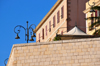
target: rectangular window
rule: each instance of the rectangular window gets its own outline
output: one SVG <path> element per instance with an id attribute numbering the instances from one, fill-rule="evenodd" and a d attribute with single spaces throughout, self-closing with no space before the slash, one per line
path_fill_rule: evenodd
<path id="1" fill-rule="evenodd" d="M 61 35 L 63 35 L 63 31 L 61 31 Z"/>
<path id="2" fill-rule="evenodd" d="M 91 19 L 91 26 L 93 23 L 93 19 Z M 92 12 L 91 17 L 93 17 L 93 13 Z"/>
<path id="3" fill-rule="evenodd" d="M 44 39 L 44 29 L 42 29 L 42 39 Z"/>
<path id="4" fill-rule="evenodd" d="M 51 32 L 51 20 L 49 23 L 49 32 Z"/>
<path id="5" fill-rule="evenodd" d="M 53 18 L 53 27 L 55 27 L 55 15 Z"/>
<path id="6" fill-rule="evenodd" d="M 40 32 L 39 34 L 39 43 L 40 41 Z"/>
<path id="7" fill-rule="evenodd" d="M 45 28 L 46 28 L 46 37 L 47 35 L 47 24 Z"/>
<path id="8" fill-rule="evenodd" d="M 65 6 L 61 7 L 61 18 L 65 17 L 64 16 L 64 7 Z"/>
<path id="9" fill-rule="evenodd" d="M 97 17 L 97 9 L 95 12 L 95 17 Z"/>
<path id="10" fill-rule="evenodd" d="M 60 20 L 59 17 L 59 10 L 57 13 L 57 22 L 58 24 Z"/>

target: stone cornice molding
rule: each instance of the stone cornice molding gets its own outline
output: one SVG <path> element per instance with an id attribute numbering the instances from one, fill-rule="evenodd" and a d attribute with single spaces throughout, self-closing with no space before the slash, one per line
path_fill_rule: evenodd
<path id="1" fill-rule="evenodd" d="M 88 8 L 82 12 L 87 13 L 89 12 L 91 7 Z M 96 6 L 100 5 L 100 1 L 99 1 L 95 3 L 95 7 Z"/>
<path id="2" fill-rule="evenodd" d="M 41 21 L 35 29 L 34 31 L 36 34 L 37 31 L 48 18 L 54 11 L 63 0 L 58 0 L 56 3 L 47 14 Z"/>
<path id="3" fill-rule="evenodd" d="M 84 39 L 77 39 L 65 40 L 56 41 L 46 42 L 40 42 L 34 43 L 30 43 L 26 44 L 28 43 L 22 44 L 15 44 L 14 43 L 13 48 L 22 47 L 29 46 L 33 46 L 44 45 L 57 44 L 66 43 L 70 43 L 81 42 L 85 42 L 96 41 L 100 41 L 100 38 L 88 38 Z"/>

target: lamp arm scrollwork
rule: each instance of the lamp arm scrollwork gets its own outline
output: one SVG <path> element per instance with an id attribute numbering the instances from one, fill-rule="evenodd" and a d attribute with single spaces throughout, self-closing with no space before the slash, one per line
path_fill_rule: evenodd
<path id="1" fill-rule="evenodd" d="M 18 31 L 17 33 L 15 30 L 18 26 L 19 27 L 24 29 L 25 31 L 25 41 L 26 39 L 26 30 L 23 26 L 19 25 L 17 25 L 14 29 L 14 31 L 17 35 L 18 34 L 20 33 L 20 29 L 16 31 Z"/>
<path id="2" fill-rule="evenodd" d="M 32 27 L 28 28 L 32 31 L 29 31 L 30 33 L 31 36 L 33 31 L 34 34 L 33 29 Z"/>
<path id="3" fill-rule="evenodd" d="M 33 30 L 32 26 L 34 25 L 36 29 L 36 25 L 35 24 L 31 24 L 29 28 L 30 30 L 31 28 L 33 32 Z"/>
<path id="4" fill-rule="evenodd" d="M 15 30 L 18 26 L 19 27 L 24 29 L 25 30 L 25 34 L 26 34 L 26 30 L 23 26 L 19 25 L 17 25 L 14 29 L 14 31 L 16 34 L 20 33 L 20 29 L 16 31 L 18 31 L 17 33 Z"/>

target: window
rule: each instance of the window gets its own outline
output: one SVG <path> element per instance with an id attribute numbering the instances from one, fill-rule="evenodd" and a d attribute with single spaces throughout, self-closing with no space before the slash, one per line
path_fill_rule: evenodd
<path id="1" fill-rule="evenodd" d="M 61 35 L 63 35 L 63 31 L 61 31 Z"/>
<path id="2" fill-rule="evenodd" d="M 65 17 L 64 16 L 64 7 L 65 6 L 61 7 L 61 18 Z"/>
<path id="3" fill-rule="evenodd" d="M 100 11 L 95 10 L 95 17 L 99 17 L 100 15 Z M 99 24 L 96 24 L 95 27 L 99 26 Z M 100 21 L 100 19 L 97 20 Z M 95 21 L 96 21 L 96 20 L 95 19 Z"/>
<path id="4" fill-rule="evenodd" d="M 60 20 L 59 17 L 59 10 L 57 13 L 57 22 L 58 24 Z"/>
<path id="5" fill-rule="evenodd" d="M 91 19 L 91 26 L 93 23 L 93 19 Z M 91 17 L 93 17 L 93 13 L 92 12 Z"/>
<path id="6" fill-rule="evenodd" d="M 47 35 L 47 24 L 45 28 L 46 30 L 46 37 Z"/>
<path id="7" fill-rule="evenodd" d="M 39 34 L 39 43 L 40 41 L 40 32 Z"/>
<path id="8" fill-rule="evenodd" d="M 53 18 L 53 27 L 55 27 L 55 15 Z"/>
<path id="9" fill-rule="evenodd" d="M 90 25 L 89 28 L 93 23 L 93 19 L 91 19 L 91 21 L 89 25 Z M 92 29 L 93 25 L 91 28 L 88 29 L 90 30 L 94 29 L 93 28 Z M 93 13 L 92 12 L 91 17 L 93 17 Z"/>
<path id="10" fill-rule="evenodd" d="M 95 12 L 95 17 L 97 17 L 97 9 Z"/>
<path id="11" fill-rule="evenodd" d="M 51 20 L 49 23 L 49 32 L 51 32 Z"/>
<path id="12" fill-rule="evenodd" d="M 97 11 L 96 9 L 95 13 L 95 17 L 96 17 L 100 16 L 100 11 Z"/>
<path id="13" fill-rule="evenodd" d="M 42 39 L 44 39 L 44 29 L 42 29 Z"/>

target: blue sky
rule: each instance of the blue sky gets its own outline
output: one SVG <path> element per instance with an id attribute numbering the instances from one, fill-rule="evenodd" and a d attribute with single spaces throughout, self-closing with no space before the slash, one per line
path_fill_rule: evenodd
<path id="1" fill-rule="evenodd" d="M 25 38 L 25 33 L 24 29 L 21 29 L 21 31 L 19 35 L 20 37 L 21 38 L 17 40 L 15 39 L 16 35 L 14 32 L 14 27 L 18 25 L 21 25 L 25 27 L 26 29 L 27 23 L 26 25 L 26 21 L 29 21 L 29 25 L 34 24 L 37 26 L 39 23 L 48 12 L 57 1 L 58 0 L 0 0 L 0 66 L 6 66 L 4 65 L 4 61 L 7 57 L 8 59 L 13 45 L 13 44 L 17 44 L 26 43 Z M 34 29 L 34 26 L 33 27 Z"/>

